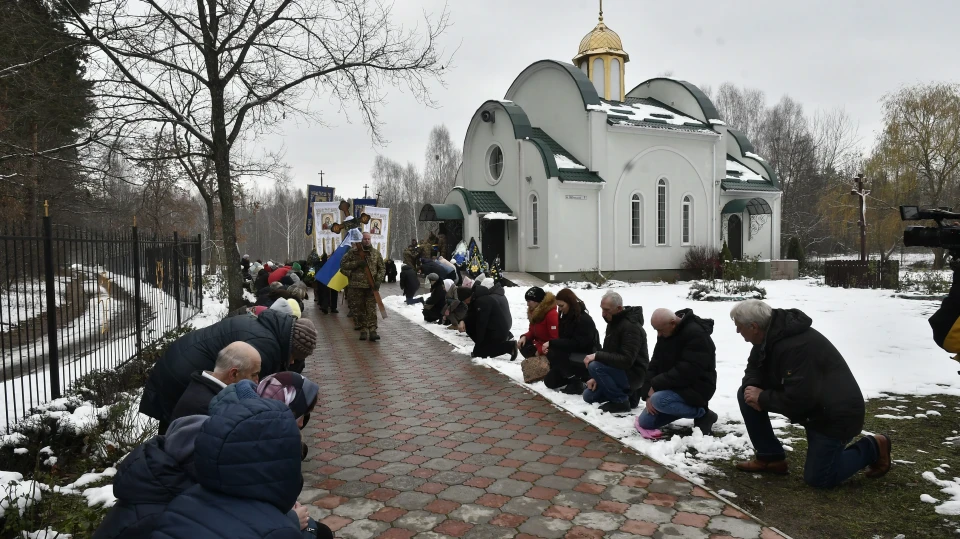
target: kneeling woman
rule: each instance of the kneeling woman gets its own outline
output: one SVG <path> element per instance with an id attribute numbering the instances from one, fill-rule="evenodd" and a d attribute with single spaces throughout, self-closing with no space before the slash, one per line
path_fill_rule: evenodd
<path id="1" fill-rule="evenodd" d="M 558 389 L 568 394 L 582 394 L 585 387 L 584 382 L 590 378 L 584 363 L 584 357 L 600 349 L 599 336 L 594 322 L 583 303 L 572 290 L 566 288 L 557 293 L 556 298 L 559 315 L 558 338 L 551 340 L 543 345 L 543 351 L 550 363 L 550 370 L 544 380 L 545 385 L 552 389 Z"/>

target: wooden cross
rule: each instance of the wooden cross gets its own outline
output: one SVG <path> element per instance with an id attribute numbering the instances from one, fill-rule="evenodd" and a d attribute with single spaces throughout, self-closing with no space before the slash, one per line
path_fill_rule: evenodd
<path id="1" fill-rule="evenodd" d="M 366 183 L 363 187 L 364 187 L 365 191 L 364 198 L 367 198 L 368 196 L 367 191 L 369 187 Z"/>
<path id="2" fill-rule="evenodd" d="M 318 174 L 320 175 L 320 179 L 321 187 L 323 187 L 323 180 L 324 172 L 321 170 Z"/>

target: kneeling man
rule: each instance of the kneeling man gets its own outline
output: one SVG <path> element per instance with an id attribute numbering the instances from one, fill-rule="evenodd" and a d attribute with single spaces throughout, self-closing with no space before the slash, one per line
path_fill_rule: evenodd
<path id="1" fill-rule="evenodd" d="M 653 312 L 651 322 L 658 336 L 641 395 L 646 402 L 646 407 L 636 419 L 635 428 L 646 439 L 658 439 L 662 434 L 659 428 L 682 418 L 694 418 L 694 426 L 706 435 L 711 433 L 718 416 L 706 407 L 716 390 L 716 349 L 711 337 L 714 320 L 698 318 L 690 309 L 675 312 L 662 308 Z"/>
<path id="2" fill-rule="evenodd" d="M 737 464 L 737 469 L 748 472 L 767 472 L 786 474 L 788 469 L 783 446 L 774 433 L 768 413 L 778 413 L 805 427 L 808 449 L 804 470 L 804 482 L 815 487 L 832 488 L 866 467 L 866 477 L 875 478 L 885 475 L 891 467 L 891 442 L 888 435 L 864 436 L 848 447 L 849 442 L 863 430 L 865 404 L 860 388 L 843 357 L 827 338 L 811 327 L 812 320 L 798 309 L 774 309 L 760 300 L 746 300 L 731 309 L 731 317 L 744 340 L 753 344 L 742 385 L 737 395 L 746 428 L 756 453 L 756 459 Z"/>

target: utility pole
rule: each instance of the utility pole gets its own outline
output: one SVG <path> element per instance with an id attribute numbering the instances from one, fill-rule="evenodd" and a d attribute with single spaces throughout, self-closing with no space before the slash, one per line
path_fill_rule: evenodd
<path id="1" fill-rule="evenodd" d="M 863 262 L 867 261 L 866 236 L 866 219 L 865 215 L 866 205 L 865 198 L 869 195 L 870 191 L 864 189 L 864 178 L 862 172 L 854 178 L 855 183 L 855 187 L 851 190 L 851 194 L 859 198 L 859 216 L 860 238 L 861 247 L 860 252 L 860 260 Z"/>
<path id="2" fill-rule="evenodd" d="M 318 173 L 320 177 L 321 188 L 322 186 L 323 188 L 323 179 L 324 173 L 322 170 Z"/>

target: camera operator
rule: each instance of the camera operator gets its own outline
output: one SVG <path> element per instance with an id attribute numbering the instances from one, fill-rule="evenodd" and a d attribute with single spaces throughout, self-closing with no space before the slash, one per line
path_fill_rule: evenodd
<path id="1" fill-rule="evenodd" d="M 956 256 L 951 256 L 950 266 L 953 271 L 953 281 L 948 296 L 944 300 L 938 310 L 930 317 L 929 322 L 933 331 L 934 340 L 939 346 L 948 352 L 956 354 L 960 354 L 960 270 L 960 259 Z M 960 362 L 960 355 L 953 357 Z"/>

